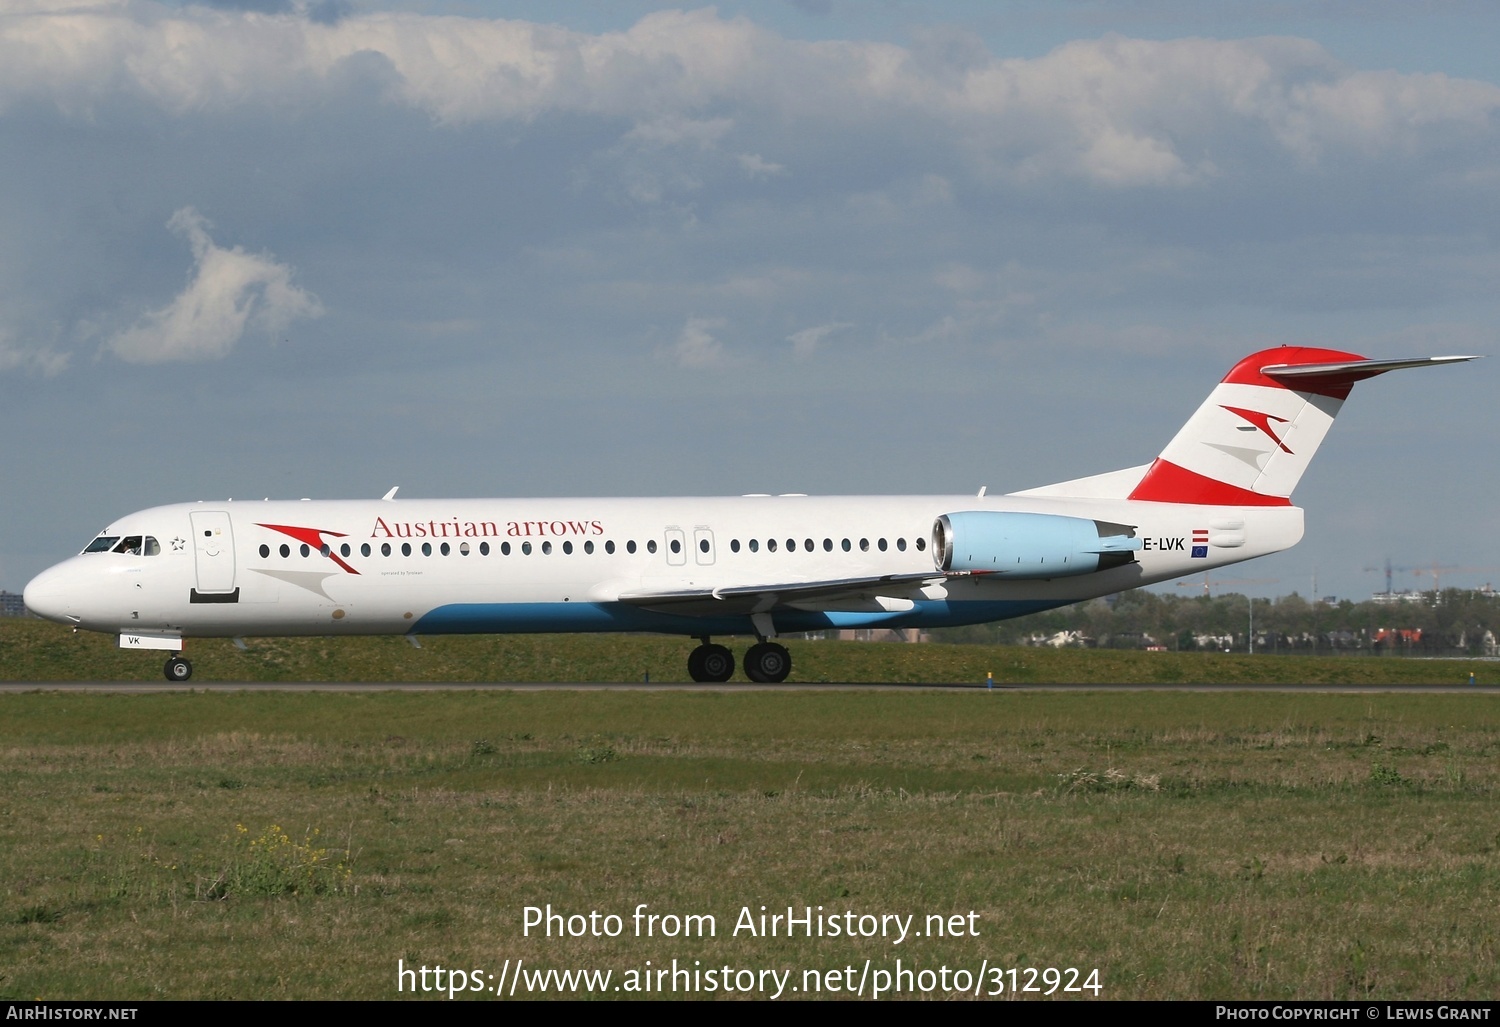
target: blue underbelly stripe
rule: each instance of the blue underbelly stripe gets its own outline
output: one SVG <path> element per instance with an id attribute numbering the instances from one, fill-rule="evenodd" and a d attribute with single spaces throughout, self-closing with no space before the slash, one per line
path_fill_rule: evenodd
<path id="1" fill-rule="evenodd" d="M 569 603 L 451 604 L 432 609 L 412 626 L 410 633 L 425 634 L 587 632 L 650 632 L 696 636 L 707 634 L 756 634 L 749 616 L 691 617 L 656 612 L 621 603 Z M 818 612 L 782 608 L 771 613 L 778 633 L 869 627 L 944 627 L 1003 620 L 1065 605 L 1070 601 L 1032 600 L 1006 600 L 959 602 L 943 600 L 920 600 L 913 610 L 895 613 Z"/>

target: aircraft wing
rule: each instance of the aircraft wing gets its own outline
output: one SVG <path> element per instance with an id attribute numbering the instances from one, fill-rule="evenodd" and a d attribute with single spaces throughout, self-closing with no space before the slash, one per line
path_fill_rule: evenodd
<path id="1" fill-rule="evenodd" d="M 928 571 L 871 577 L 716 588 L 649 592 L 625 592 L 616 598 L 620 602 L 654 611 L 689 616 L 736 615 L 766 613 L 783 606 L 837 609 L 841 600 L 853 607 L 879 602 L 877 597 L 888 597 L 899 603 L 911 603 L 900 595 L 916 586 L 943 582 L 956 574 L 937 571 Z"/>

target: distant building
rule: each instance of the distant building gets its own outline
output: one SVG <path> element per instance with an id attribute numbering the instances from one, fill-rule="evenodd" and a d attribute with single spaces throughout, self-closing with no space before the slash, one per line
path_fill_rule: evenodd
<path id="1" fill-rule="evenodd" d="M 841 629 L 837 632 L 836 639 L 844 641 L 908 642 L 915 643 L 930 641 L 930 635 L 917 629 L 895 629 L 863 628 L 861 629 Z"/>
<path id="2" fill-rule="evenodd" d="M 13 617 L 27 616 L 27 611 L 24 605 L 23 595 L 0 591 L 0 616 Z"/>
<path id="3" fill-rule="evenodd" d="M 1384 592 L 1373 593 L 1370 601 L 1379 605 L 1394 605 L 1404 603 L 1419 603 L 1430 600 L 1430 593 L 1415 592 L 1408 590 Z"/>

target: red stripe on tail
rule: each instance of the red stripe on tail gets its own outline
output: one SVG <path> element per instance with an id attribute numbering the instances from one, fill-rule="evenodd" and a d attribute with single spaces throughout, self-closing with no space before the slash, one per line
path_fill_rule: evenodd
<path id="1" fill-rule="evenodd" d="M 1181 467 L 1158 457 L 1144 476 L 1127 498 L 1132 500 L 1200 505 L 1237 506 L 1291 506 L 1289 498 L 1261 494 L 1213 479 Z"/>

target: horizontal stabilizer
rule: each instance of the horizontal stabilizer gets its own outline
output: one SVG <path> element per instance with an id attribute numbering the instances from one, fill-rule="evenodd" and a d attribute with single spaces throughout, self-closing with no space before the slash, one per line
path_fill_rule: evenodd
<path id="1" fill-rule="evenodd" d="M 1354 383 L 1394 370 L 1469 361 L 1478 357 L 1466 355 L 1374 360 L 1363 359 L 1322 363 L 1296 364 L 1272 364 L 1260 368 L 1262 374 L 1295 390 L 1328 393 L 1340 389 L 1345 396 Z"/>

